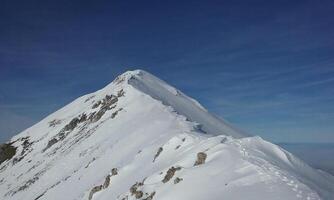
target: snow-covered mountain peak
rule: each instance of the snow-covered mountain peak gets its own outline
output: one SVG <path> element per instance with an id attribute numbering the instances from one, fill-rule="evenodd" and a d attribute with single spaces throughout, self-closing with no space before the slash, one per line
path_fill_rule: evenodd
<path id="1" fill-rule="evenodd" d="M 247 134 L 237 129 L 222 119 L 208 112 L 199 102 L 192 98 L 191 98 L 172 86 L 168 84 L 164 81 L 149 73 L 143 70 L 135 70 L 133 71 L 128 71 L 123 74 L 119 76 L 109 85 L 105 88 L 113 88 L 118 84 L 122 85 L 127 84 L 131 86 L 137 90 L 151 97 L 165 105 L 172 107 L 174 111 L 184 116 L 189 120 L 198 123 L 198 128 L 204 133 L 212 135 L 218 135 L 222 134 L 226 135 L 230 135 L 234 137 L 239 138 L 247 136 Z"/>
<path id="2" fill-rule="evenodd" d="M 211 114 L 196 101 L 149 73 L 141 70 L 127 72 L 119 76 L 111 83 L 102 89 L 90 94 L 82 96 L 11 139 L 8 143 L 0 145 L 0 198 L 4 200 L 56 200 L 60 199 L 73 200 L 188 200 L 246 199 L 250 200 L 267 199 L 332 199 L 334 192 L 334 178 L 311 167 L 285 150 L 258 137 L 250 137 L 234 128 L 223 120 Z"/>

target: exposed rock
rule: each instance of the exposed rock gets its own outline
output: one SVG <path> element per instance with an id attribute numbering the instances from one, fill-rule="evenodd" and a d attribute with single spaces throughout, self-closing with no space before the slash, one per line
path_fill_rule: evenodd
<path id="1" fill-rule="evenodd" d="M 52 146 L 58 142 L 59 141 L 55 138 L 52 138 L 48 143 L 44 150 L 42 151 L 44 151 Z"/>
<path id="2" fill-rule="evenodd" d="M 181 167 L 175 167 L 173 166 L 169 169 L 168 170 L 163 180 L 161 181 L 164 183 L 168 182 L 171 178 L 172 179 L 176 171 L 181 170 Z"/>
<path id="3" fill-rule="evenodd" d="M 160 146 L 157 152 L 154 157 L 153 162 L 155 162 L 156 158 L 160 155 L 163 150 L 162 146 L 161 148 Z"/>
<path id="4" fill-rule="evenodd" d="M 55 119 L 49 122 L 49 127 L 54 127 L 62 122 L 60 121 L 62 120 Z"/>
<path id="5" fill-rule="evenodd" d="M 76 127 L 78 124 L 83 122 L 87 120 L 87 115 L 85 114 L 83 114 L 79 117 L 73 118 L 70 122 L 70 123 L 65 126 L 63 130 L 64 131 L 71 131 L 76 128 Z"/>
<path id="6" fill-rule="evenodd" d="M 4 161 L 9 160 L 16 154 L 16 147 L 15 147 L 10 144 L 6 144 L 8 143 L 4 144 L 1 144 L 0 147 L 0 163 L 1 165 Z"/>
<path id="7" fill-rule="evenodd" d="M 111 176 L 110 174 L 106 176 L 104 183 L 101 185 L 95 186 L 91 191 L 89 195 L 89 200 L 91 200 L 94 194 L 97 192 L 102 191 L 100 190 L 105 189 L 109 187 L 111 182 L 111 177 L 116 175 L 118 174 L 117 169 L 118 168 L 114 168 L 113 167 L 112 172 Z"/>
<path id="8" fill-rule="evenodd" d="M 97 108 L 100 104 L 102 105 L 99 111 L 95 113 L 91 114 L 89 118 L 91 122 L 95 122 L 102 118 L 102 117 L 107 111 L 112 109 L 116 107 L 116 105 L 113 105 L 118 101 L 118 97 L 113 95 L 106 95 L 104 99 L 101 101 L 100 101 L 93 105 L 93 108 Z M 116 114 L 114 116 L 118 113 L 116 111 Z"/>
<path id="9" fill-rule="evenodd" d="M 130 187 L 130 191 L 131 195 L 133 195 L 138 199 L 142 197 L 143 196 L 143 192 L 138 189 L 140 186 L 143 186 L 143 183 L 141 182 L 136 182 L 135 184 Z"/>
<path id="10" fill-rule="evenodd" d="M 43 150 L 44 153 L 48 148 L 49 148 L 55 144 L 59 141 L 64 139 L 69 133 L 70 132 L 75 129 L 78 125 L 80 123 L 87 121 L 87 115 L 84 113 L 78 117 L 73 118 L 56 136 L 49 141 L 47 145 Z"/>
<path id="11" fill-rule="evenodd" d="M 175 150 L 179 149 L 181 145 L 177 145 L 175 148 Z"/>
<path id="12" fill-rule="evenodd" d="M 91 164 L 92 163 L 97 159 L 94 157 L 93 158 L 85 167 L 86 168 L 88 168 Z"/>
<path id="13" fill-rule="evenodd" d="M 91 200 L 92 199 L 94 194 L 102 190 L 103 186 L 101 185 L 97 186 L 95 186 L 90 192 L 88 199 Z"/>
<path id="14" fill-rule="evenodd" d="M 120 97 L 124 96 L 125 93 L 123 89 L 120 89 L 122 90 L 118 91 L 117 96 Z"/>
<path id="15" fill-rule="evenodd" d="M 152 192 L 149 196 L 143 199 L 144 200 L 152 200 L 156 192 Z"/>
<path id="16" fill-rule="evenodd" d="M 184 179 L 182 178 L 176 177 L 174 180 L 174 184 L 176 184 L 182 181 Z"/>
<path id="17" fill-rule="evenodd" d="M 141 191 L 136 191 L 135 196 L 138 200 L 139 199 L 143 196 L 143 192 Z"/>
<path id="18" fill-rule="evenodd" d="M 227 142 L 227 138 L 223 138 L 221 141 L 221 143 L 223 143 Z"/>
<path id="19" fill-rule="evenodd" d="M 122 108 L 119 109 L 113 113 L 112 113 L 111 117 L 112 119 L 116 117 L 115 116 L 119 113 L 118 112 L 122 110 Z"/>
<path id="20" fill-rule="evenodd" d="M 107 175 L 107 176 L 103 185 L 102 184 L 103 189 L 107 188 L 110 184 L 111 176 L 112 175 Z"/>
<path id="21" fill-rule="evenodd" d="M 110 107 L 110 106 L 118 101 L 118 97 L 113 95 L 107 95 L 104 97 L 105 98 L 95 103 L 92 107 L 94 109 L 100 106 L 100 104 L 101 106 L 102 104 L 101 109 L 104 109 Z"/>
<path id="22" fill-rule="evenodd" d="M 19 139 L 21 140 L 19 141 L 23 141 L 21 145 L 22 146 L 22 150 L 20 154 L 16 157 L 13 159 L 13 163 L 14 165 L 20 161 L 26 156 L 26 152 L 30 152 L 32 149 L 31 150 L 31 145 L 34 143 L 29 141 L 29 137 L 24 137 Z"/>
<path id="23" fill-rule="evenodd" d="M 111 95 L 106 95 L 104 99 L 100 101 L 99 101 L 93 105 L 93 108 L 98 108 L 101 104 L 101 107 L 99 111 L 90 114 L 88 118 L 86 114 L 83 114 L 78 117 L 73 118 L 57 135 L 57 136 L 51 139 L 43 150 L 43 152 L 44 152 L 59 141 L 63 140 L 69 133 L 77 127 L 79 123 L 85 122 L 87 121 L 91 122 L 95 122 L 102 118 L 106 111 L 115 108 L 116 104 L 112 107 L 110 107 L 118 101 L 118 99 L 115 95 Z M 117 111 L 113 114 L 112 118 L 116 116 L 118 111 Z"/>
<path id="24" fill-rule="evenodd" d="M 203 152 L 199 152 L 197 155 L 197 159 L 195 163 L 194 162 L 194 166 L 200 165 L 205 163 L 206 157 L 207 159 L 207 154 Z"/>
<path id="25" fill-rule="evenodd" d="M 123 200 L 128 200 L 128 195 L 126 195 L 126 196 L 121 199 Z"/>
<path id="26" fill-rule="evenodd" d="M 99 101 L 95 103 L 94 103 L 92 107 L 92 109 L 94 109 L 98 107 L 98 106 L 103 102 Z"/>
<path id="27" fill-rule="evenodd" d="M 118 174 L 118 169 L 117 168 L 113 168 L 112 171 L 112 176 L 114 176 Z"/>
<path id="28" fill-rule="evenodd" d="M 30 179 L 26 182 L 25 183 L 25 184 L 21 186 L 15 191 L 13 191 L 12 195 L 14 195 L 16 193 L 26 189 L 31 185 L 35 183 L 39 178 L 36 174 L 32 179 Z"/>
<path id="29" fill-rule="evenodd" d="M 102 103 L 102 107 L 108 107 L 113 104 L 117 102 L 118 100 L 117 96 L 111 95 L 106 95 L 106 96 Z"/>
<path id="30" fill-rule="evenodd" d="M 21 155 L 24 155 L 30 148 L 33 143 L 34 142 L 30 142 L 29 137 L 27 137 L 23 138 L 24 142 L 22 143 L 23 149 L 21 153 Z"/>

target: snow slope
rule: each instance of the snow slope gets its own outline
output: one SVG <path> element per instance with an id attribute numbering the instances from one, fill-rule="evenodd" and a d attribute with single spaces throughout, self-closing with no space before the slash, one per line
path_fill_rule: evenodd
<path id="1" fill-rule="evenodd" d="M 258 137 L 251 137 L 234 128 L 226 122 L 210 114 L 197 102 L 176 89 L 145 71 L 135 70 L 122 74 L 106 87 L 94 93 L 81 97 L 47 117 L 35 125 L 12 138 L 8 144 L 16 148 L 15 155 L 0 164 L 0 195 L 2 200 L 57 200 L 61 199 L 70 200 L 88 199 L 101 200 L 120 199 L 197 200 L 238 199 L 334 199 L 334 178 L 312 168 L 285 150 Z"/>

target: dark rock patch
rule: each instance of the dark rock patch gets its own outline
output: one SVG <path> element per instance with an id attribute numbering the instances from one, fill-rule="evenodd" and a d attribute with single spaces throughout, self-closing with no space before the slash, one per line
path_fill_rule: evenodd
<path id="1" fill-rule="evenodd" d="M 101 109 L 108 109 L 111 105 L 115 104 L 118 100 L 118 97 L 114 95 L 107 95 L 101 100 L 100 100 L 93 105 L 92 108 L 92 109 L 96 109 L 97 108 L 102 104 Z"/>
<path id="2" fill-rule="evenodd" d="M 60 131 L 56 136 L 49 141 L 47 145 L 43 150 L 43 152 L 44 152 L 58 142 L 66 138 L 67 135 L 72 131 L 81 123 L 87 121 L 87 115 L 84 113 L 79 116 L 74 118 L 61 130 Z"/>
<path id="3" fill-rule="evenodd" d="M 52 146 L 58 142 L 58 139 L 54 138 L 52 138 L 48 143 L 46 147 L 43 151 L 44 151 Z"/>
<path id="4" fill-rule="evenodd" d="M 114 119 L 118 113 L 118 112 L 124 110 L 121 108 L 119 109 L 113 113 L 112 112 L 111 118 Z"/>
<path id="5" fill-rule="evenodd" d="M 22 150 L 20 154 L 16 157 L 13 159 L 13 163 L 14 165 L 22 160 L 27 154 L 28 153 L 33 150 L 32 149 L 31 147 L 33 143 L 34 142 L 30 142 L 29 137 L 23 137 L 25 138 L 21 138 L 20 141 L 24 141 L 21 143 L 22 149 Z"/>
<path id="6" fill-rule="evenodd" d="M 92 199 L 94 194 L 102 190 L 104 188 L 102 187 L 104 186 L 100 185 L 98 186 L 92 187 L 94 188 L 90 191 L 88 199 L 91 200 Z"/>
<path id="7" fill-rule="evenodd" d="M 181 169 L 181 167 L 175 167 L 173 166 L 169 169 L 168 170 L 163 180 L 162 181 L 163 183 L 167 183 L 168 181 L 172 179 L 176 171 L 182 170 Z"/>
<path id="8" fill-rule="evenodd" d="M 96 109 L 100 104 L 101 106 L 102 101 L 97 101 L 99 102 L 94 103 L 92 107 L 92 109 Z"/>
<path id="9" fill-rule="evenodd" d="M 95 157 L 84 167 L 87 168 L 88 168 L 92 162 L 93 162 L 97 159 Z"/>
<path id="10" fill-rule="evenodd" d="M 33 184 L 39 179 L 39 177 L 35 175 L 32 179 L 30 179 L 26 182 L 25 183 L 25 184 L 21 186 L 15 191 L 13 191 L 11 195 L 13 196 L 14 195 L 18 192 L 22 191 L 26 189 Z"/>
<path id="11" fill-rule="evenodd" d="M 13 146 L 9 143 L 10 144 L 4 143 L 6 144 L 1 144 L 0 147 L 0 163 L 1 165 L 4 161 L 9 160 L 16 154 L 16 150 L 17 148 Z"/>
<path id="12" fill-rule="evenodd" d="M 176 177 L 174 180 L 174 184 L 177 184 L 183 180 L 183 178 Z"/>
<path id="13" fill-rule="evenodd" d="M 205 163 L 206 157 L 207 159 L 207 154 L 203 152 L 199 152 L 197 155 L 197 159 L 195 163 L 194 162 L 194 166 L 200 165 Z"/>
<path id="14" fill-rule="evenodd" d="M 195 130 L 204 134 L 208 134 L 207 133 L 203 128 L 203 125 L 201 124 L 197 124 L 194 128 Z"/>
<path id="15" fill-rule="evenodd" d="M 163 150 L 162 146 L 161 148 L 160 146 L 157 152 L 154 157 L 153 162 L 155 162 L 155 161 L 161 153 Z"/>
<path id="16" fill-rule="evenodd" d="M 54 184 L 43 192 L 43 193 L 36 197 L 34 200 L 37 200 L 44 196 L 47 192 L 61 183 L 63 181 L 58 181 L 58 182 Z"/>
<path id="17" fill-rule="evenodd" d="M 118 175 L 118 169 L 117 168 L 113 168 L 111 172 L 112 172 L 112 176 Z"/>
<path id="18" fill-rule="evenodd" d="M 220 143 L 226 143 L 227 142 L 227 138 L 223 138 Z"/>
<path id="19" fill-rule="evenodd" d="M 81 116 L 73 118 L 69 123 L 69 124 L 66 125 L 63 130 L 64 132 L 67 131 L 71 131 L 76 128 L 78 124 L 83 122 L 87 120 L 87 116 L 86 114 L 82 114 Z"/>
<path id="20" fill-rule="evenodd" d="M 118 90 L 117 97 L 123 97 L 125 93 L 123 89 L 122 88 L 119 92 Z"/>
<path id="21" fill-rule="evenodd" d="M 106 95 L 104 99 L 101 101 L 100 101 L 93 105 L 93 108 L 96 108 L 101 105 L 101 106 L 100 110 L 90 115 L 89 118 L 91 122 L 95 122 L 102 118 L 102 117 L 107 111 L 112 109 L 116 107 L 116 105 L 113 105 L 118 101 L 118 97 L 113 95 Z"/>
<path id="22" fill-rule="evenodd" d="M 177 145 L 175 148 L 175 150 L 179 149 L 181 146 L 182 145 Z"/>
<path id="23" fill-rule="evenodd" d="M 152 192 L 149 196 L 143 199 L 144 200 L 152 200 L 156 192 Z"/>
<path id="24" fill-rule="evenodd" d="M 109 187 L 111 182 L 111 177 L 117 175 L 118 173 L 117 168 L 113 168 L 112 170 L 112 174 L 111 175 L 109 174 L 107 175 L 103 184 L 101 185 L 100 185 L 93 187 L 94 188 L 90 191 L 89 198 L 87 199 L 91 200 L 94 194 L 100 191 Z"/>
<path id="25" fill-rule="evenodd" d="M 139 199 L 142 197 L 143 197 L 143 192 L 141 191 L 136 191 L 135 196 L 138 200 Z"/>
<path id="26" fill-rule="evenodd" d="M 135 184 L 130 187 L 130 191 L 131 195 L 134 195 L 136 199 L 140 199 L 143 195 L 143 193 L 140 189 L 139 191 L 139 187 L 143 186 L 143 183 L 141 182 L 136 182 Z"/>
<path id="27" fill-rule="evenodd" d="M 74 118 L 57 134 L 57 136 L 51 139 L 43 150 L 43 152 L 44 152 L 52 146 L 58 142 L 62 140 L 67 137 L 68 134 L 75 129 L 78 125 L 79 124 L 84 122 L 88 123 L 92 123 L 96 122 L 102 118 L 102 117 L 107 111 L 112 109 L 116 107 L 115 103 L 118 101 L 118 97 L 113 95 L 106 95 L 105 98 L 95 103 L 92 108 L 94 109 L 100 107 L 100 109 L 99 110 L 92 113 L 87 117 L 86 113 L 81 115 L 81 116 Z M 114 118 L 118 113 L 118 112 L 123 109 L 119 109 L 119 110 L 113 113 L 111 117 Z"/>
<path id="28" fill-rule="evenodd" d="M 49 127 L 54 127 L 62 122 L 60 121 L 62 120 L 56 119 L 53 120 L 48 123 L 49 125 Z"/>
<path id="29" fill-rule="evenodd" d="M 103 182 L 102 188 L 104 189 L 108 187 L 109 187 L 111 178 L 111 175 L 107 175 L 107 176 L 104 183 Z"/>

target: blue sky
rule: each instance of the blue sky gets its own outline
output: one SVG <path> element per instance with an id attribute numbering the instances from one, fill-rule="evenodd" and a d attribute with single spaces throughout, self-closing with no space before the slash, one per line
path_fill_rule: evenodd
<path id="1" fill-rule="evenodd" d="M 81 95 L 97 90 L 110 82 L 119 74 L 127 70 L 141 68 L 156 75 L 198 100 L 212 112 L 221 116 L 247 132 L 261 136 L 273 142 L 334 142 L 334 3 L 329 0 L 320 1 L 294 0 L 270 1 L 163 1 L 73 1 L 69 0 L 47 1 L 28 1 L 6 0 L 1 3 L 0 16 L 0 141 L 8 140 L 11 136 L 28 127 Z"/>

